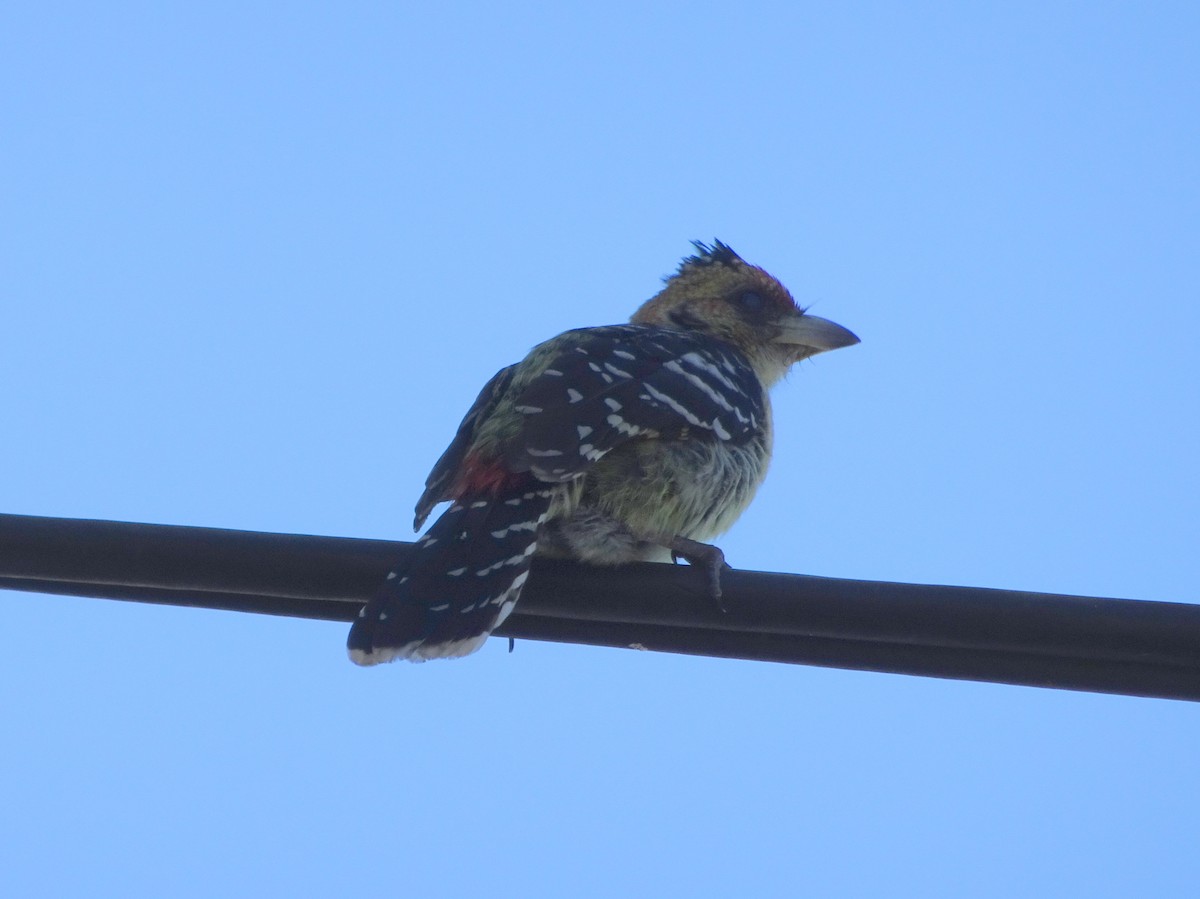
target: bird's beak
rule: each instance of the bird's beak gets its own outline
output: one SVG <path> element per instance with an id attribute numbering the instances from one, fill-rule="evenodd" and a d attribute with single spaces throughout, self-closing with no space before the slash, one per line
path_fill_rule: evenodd
<path id="1" fill-rule="evenodd" d="M 860 339 L 849 330 L 829 320 L 808 314 L 803 314 L 786 319 L 783 324 L 781 333 L 774 338 L 775 342 L 806 348 L 810 351 L 806 355 L 837 349 L 859 343 Z"/>

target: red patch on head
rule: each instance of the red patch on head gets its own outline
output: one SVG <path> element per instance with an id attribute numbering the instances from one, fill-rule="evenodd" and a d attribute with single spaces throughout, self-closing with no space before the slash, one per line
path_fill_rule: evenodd
<path id="1" fill-rule="evenodd" d="M 780 281 L 760 267 L 751 265 L 746 266 L 753 273 L 759 290 L 772 306 L 776 308 L 780 315 L 795 310 L 798 306 L 790 293 Z"/>

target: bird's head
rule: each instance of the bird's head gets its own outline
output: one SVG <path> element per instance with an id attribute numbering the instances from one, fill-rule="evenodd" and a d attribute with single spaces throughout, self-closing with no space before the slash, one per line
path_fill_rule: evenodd
<path id="1" fill-rule="evenodd" d="M 631 322 L 704 332 L 734 345 L 746 355 L 762 381 L 769 386 L 783 376 L 794 363 L 821 352 L 859 343 L 859 339 L 849 330 L 826 319 L 811 315 L 797 305 L 785 286 L 761 268 L 747 263 L 719 239 L 711 246 L 695 241 L 696 255 L 685 258 L 676 273 L 667 278 L 664 289 L 638 309 Z"/>

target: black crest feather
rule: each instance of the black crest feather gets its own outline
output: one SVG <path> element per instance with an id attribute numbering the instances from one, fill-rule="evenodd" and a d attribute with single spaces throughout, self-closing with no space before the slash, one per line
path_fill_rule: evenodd
<path id="1" fill-rule="evenodd" d="M 741 258 L 731 247 L 719 240 L 715 239 L 711 245 L 699 241 L 692 241 L 692 245 L 696 248 L 697 254 L 685 258 L 681 264 L 680 269 L 693 265 L 705 266 L 712 265 L 731 265 L 738 262 L 742 262 Z"/>

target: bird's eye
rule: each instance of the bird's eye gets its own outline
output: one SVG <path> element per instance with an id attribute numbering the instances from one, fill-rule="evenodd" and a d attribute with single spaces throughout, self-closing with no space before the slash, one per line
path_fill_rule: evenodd
<path id="1" fill-rule="evenodd" d="M 740 294 L 739 303 L 745 310 L 756 311 L 763 309 L 764 301 L 762 295 L 756 292 L 751 291 Z"/>

